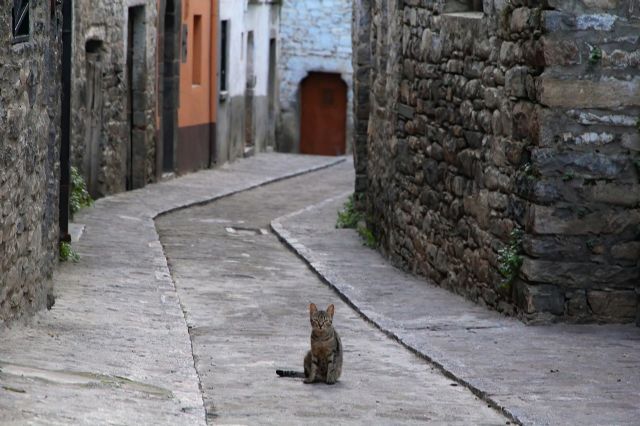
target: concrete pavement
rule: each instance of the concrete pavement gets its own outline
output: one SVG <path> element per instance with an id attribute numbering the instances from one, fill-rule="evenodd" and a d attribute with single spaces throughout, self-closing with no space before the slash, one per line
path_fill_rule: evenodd
<path id="1" fill-rule="evenodd" d="M 367 323 L 316 276 L 268 230 L 271 219 L 352 188 L 354 178 L 352 164 L 343 164 L 327 169 L 234 195 L 207 205 L 184 210 L 160 217 L 156 222 L 160 236 L 186 317 L 192 341 L 194 356 L 209 422 L 217 424 L 260 424 L 293 425 L 337 424 L 342 425 L 443 424 L 504 425 L 509 421 L 466 389 L 448 378 Z M 300 379 L 284 379 L 276 376 L 275 368 L 302 369 L 302 360 L 309 345 L 309 301 L 325 308 L 330 302 L 336 305 L 335 325 L 341 336 L 345 349 L 343 375 L 337 385 L 304 385 Z"/>
<path id="2" fill-rule="evenodd" d="M 335 228 L 336 211 L 341 208 L 351 190 L 272 221 L 273 230 L 328 283 L 352 306 L 379 328 L 419 355 L 435 363 L 441 370 L 524 424 L 550 425 L 640 425 L 640 328 L 630 325 L 573 325 L 527 326 L 516 320 L 505 317 L 391 266 L 379 253 L 364 246 L 354 230 Z"/>
<path id="3" fill-rule="evenodd" d="M 340 424 L 504 424 L 509 421 L 487 406 L 487 401 L 524 424 L 637 424 L 640 417 L 640 329 L 632 326 L 572 326 L 530 327 L 487 310 L 392 267 L 375 251 L 364 247 L 353 230 L 335 230 L 336 212 L 352 189 L 353 175 L 348 163 L 225 198 L 220 197 L 335 163 L 336 159 L 275 154 L 264 154 L 214 170 L 206 171 L 101 200 L 75 218 L 86 226 L 84 233 L 74 247 L 82 256 L 78 264 L 63 264 L 54 276 L 57 299 L 52 311 L 40 313 L 29 322 L 0 330 L 0 424 L 172 424 L 237 423 L 310 424 L 340 419 Z M 336 386 L 306 386 L 293 379 L 278 379 L 271 371 L 276 367 L 298 368 L 308 342 L 307 302 L 322 304 L 337 303 L 336 323 L 348 351 L 342 383 Z M 277 241 L 268 223 L 344 300 L 346 304 Z M 164 212 L 174 212 L 157 219 L 171 268 L 172 278 L 153 219 Z M 416 357 L 381 333 L 386 333 L 420 356 Z M 182 207 L 207 203 L 214 198 L 217 202 L 179 211 Z M 357 313 L 370 320 L 380 331 L 363 321 Z"/>
<path id="4" fill-rule="evenodd" d="M 0 330 L 0 424 L 14 425 L 33 424 L 51 425 L 64 424 L 181 424 L 196 425 L 205 423 L 205 413 L 186 323 L 152 219 L 163 212 L 209 200 L 331 164 L 341 159 L 273 154 L 264 154 L 213 170 L 205 171 L 138 190 L 98 200 L 95 206 L 77 215 L 76 221 L 86 225 L 83 236 L 74 246 L 82 258 L 79 263 L 62 264 L 54 277 L 57 300 L 51 311 L 40 313 L 27 324 L 19 324 Z"/>

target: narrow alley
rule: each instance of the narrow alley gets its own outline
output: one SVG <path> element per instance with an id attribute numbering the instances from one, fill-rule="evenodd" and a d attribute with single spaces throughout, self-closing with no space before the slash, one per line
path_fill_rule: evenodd
<path id="1" fill-rule="evenodd" d="M 514 425 L 639 426 L 640 417 L 640 0 L 53 0 L 0 2 L 0 379 L 0 426 L 97 425 Z"/>
<path id="2" fill-rule="evenodd" d="M 450 379 L 369 324 L 348 306 L 270 231 L 270 221 L 287 213 L 347 191 L 353 180 L 353 167 L 349 162 L 238 194 L 201 207 L 196 207 L 159 217 L 157 226 L 187 321 L 208 420 L 213 423 L 230 424 L 381 424 L 505 424 L 505 419 L 466 389 Z M 303 357 L 309 345 L 308 305 L 312 301 L 323 307 L 332 302 L 336 307 L 335 325 L 341 335 L 345 349 L 345 364 L 342 380 L 335 386 L 301 384 L 301 380 L 278 378 L 274 369 L 282 367 L 301 370 Z"/>

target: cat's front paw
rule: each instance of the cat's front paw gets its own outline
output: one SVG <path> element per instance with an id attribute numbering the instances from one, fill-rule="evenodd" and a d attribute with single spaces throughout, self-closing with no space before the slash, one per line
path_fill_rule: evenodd
<path id="1" fill-rule="evenodd" d="M 326 380 L 326 384 L 331 385 L 332 385 L 336 384 L 337 380 L 332 378 Z"/>
<path id="2" fill-rule="evenodd" d="M 303 383 L 308 384 L 312 384 L 314 381 L 314 379 L 306 378 L 303 381 Z"/>

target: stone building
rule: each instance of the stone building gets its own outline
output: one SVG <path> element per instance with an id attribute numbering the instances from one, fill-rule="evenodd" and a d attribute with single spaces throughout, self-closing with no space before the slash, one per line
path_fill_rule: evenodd
<path id="1" fill-rule="evenodd" d="M 153 181 L 158 173 L 156 169 L 156 54 L 157 2 L 153 0 L 106 0 L 100 1 L 80 0 L 74 2 L 72 98 L 73 123 L 72 130 L 72 163 L 80 169 L 87 182 L 90 193 L 97 197 L 143 186 L 149 181 Z"/>
<path id="2" fill-rule="evenodd" d="M 441 286 L 496 309 L 528 320 L 631 322 L 639 314 L 640 268 L 640 119 L 640 2 L 636 0 L 480 0 L 354 0 L 354 44 L 357 81 L 355 88 L 357 124 L 356 143 L 359 192 L 365 195 L 371 223 L 385 252 L 396 264 L 429 278 Z"/>
<path id="3" fill-rule="evenodd" d="M 279 66 L 279 86 L 280 100 L 277 134 L 279 151 L 319 154 L 344 154 L 351 146 L 351 130 L 353 126 L 351 21 L 352 5 L 350 0 L 283 0 L 280 29 L 282 42 Z"/>
<path id="4" fill-rule="evenodd" d="M 280 12 L 280 5 L 278 1 L 264 0 L 220 0 L 220 31 L 219 74 L 219 96 L 217 130 L 217 162 L 223 163 L 257 151 L 262 151 L 274 146 L 277 69 L 278 35 Z"/>
<path id="5" fill-rule="evenodd" d="M 0 61 L 2 65 L 0 73 L 0 325 L 45 306 L 52 290 L 49 278 L 57 261 L 59 192 L 60 186 L 59 174 L 61 53 L 62 17 L 60 7 L 54 2 L 33 2 L 17 0 L 2 3 L 0 18 Z"/>

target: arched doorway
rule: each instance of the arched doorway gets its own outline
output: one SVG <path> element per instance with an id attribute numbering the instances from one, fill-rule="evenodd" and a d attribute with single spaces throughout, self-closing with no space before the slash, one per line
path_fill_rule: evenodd
<path id="1" fill-rule="evenodd" d="M 304 154 L 329 155 L 343 155 L 346 151 L 347 92 L 347 85 L 341 78 L 339 74 L 330 73 L 312 72 L 301 82 L 301 117 L 300 152 Z"/>

